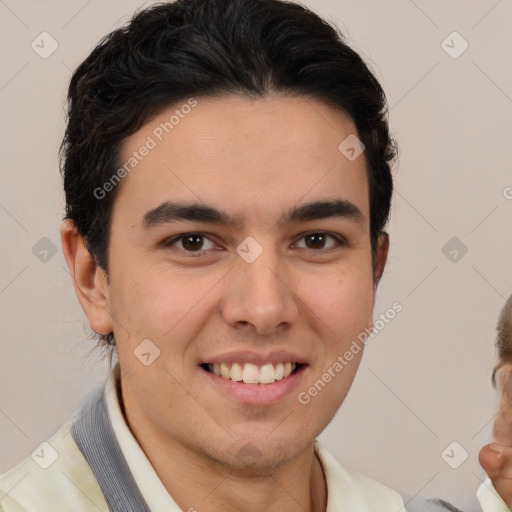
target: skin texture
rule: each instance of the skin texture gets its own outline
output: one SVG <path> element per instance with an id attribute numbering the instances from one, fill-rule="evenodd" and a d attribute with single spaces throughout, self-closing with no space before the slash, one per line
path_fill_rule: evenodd
<path id="1" fill-rule="evenodd" d="M 183 510 L 193 507 L 205 512 L 222 510 L 267 511 L 322 511 L 326 505 L 326 489 L 321 467 L 313 452 L 313 441 L 332 419 L 348 392 L 361 359 L 362 350 L 305 406 L 298 401 L 297 394 L 308 389 L 350 346 L 360 332 L 371 327 L 376 289 L 387 258 L 388 237 L 382 234 L 373 266 L 370 246 L 368 185 L 364 154 L 351 162 L 337 149 L 341 141 L 357 131 L 350 117 L 316 100 L 300 97 L 274 96 L 258 100 L 231 96 L 220 98 L 198 98 L 196 107 L 124 178 L 114 204 L 109 245 L 109 278 L 96 266 L 70 222 L 62 225 L 62 243 L 78 297 L 94 331 L 105 333 L 114 330 L 119 354 L 123 400 L 127 422 L 169 493 Z M 260 354 L 282 349 L 291 351 L 307 360 L 298 388 L 277 403 L 258 405 L 244 403 L 218 391 L 199 364 L 212 356 L 236 349 Z M 212 206 L 238 216 L 239 224 L 230 227 L 197 221 L 183 220 L 144 227 L 144 214 L 166 201 L 195 202 Z M 285 224 L 277 222 L 290 208 L 311 202 L 337 199 L 347 200 L 360 210 L 360 219 L 336 217 Z M 173 104 L 124 142 L 122 162 L 143 145 L 156 126 L 168 119 L 177 106 Z M 206 233 L 202 252 L 191 253 L 180 242 L 164 245 L 165 240 L 188 233 Z M 235 250 L 250 235 L 264 250 L 253 263 L 246 263 Z M 160 349 L 160 356 L 147 367 L 133 353 L 145 338 Z M 346 239 L 341 245 L 328 236 L 323 247 L 310 249 L 306 232 L 331 232 Z M 258 450 L 250 464 L 239 455 L 250 444 Z"/>
<path id="2" fill-rule="evenodd" d="M 483 447 L 479 454 L 479 462 L 484 469 L 491 480 L 495 489 L 508 507 L 512 507 L 512 363 L 507 363 L 497 371 L 497 387 L 500 398 L 500 407 L 495 419 L 493 431 L 494 442 Z"/>

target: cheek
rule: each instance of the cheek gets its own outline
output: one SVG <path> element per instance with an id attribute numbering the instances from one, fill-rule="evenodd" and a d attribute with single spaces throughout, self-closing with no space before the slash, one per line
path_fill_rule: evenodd
<path id="1" fill-rule="evenodd" d="M 371 320 L 374 297 L 373 281 L 370 274 L 362 271 L 357 272 L 353 269 L 347 270 L 324 276 L 319 280 L 317 275 L 313 283 L 303 282 L 302 287 L 301 297 L 318 319 L 322 321 L 324 327 L 336 335 L 337 339 L 346 339 L 347 336 L 356 334 L 367 327 Z"/>
<path id="2" fill-rule="evenodd" d="M 215 276 L 205 276 L 193 280 L 191 276 L 168 269 L 161 269 L 156 265 L 145 270 L 143 266 L 138 267 L 137 272 L 120 271 L 117 280 L 113 279 L 111 289 L 111 311 L 120 324 L 127 327 L 132 337 L 137 338 L 148 338 L 162 341 L 162 347 L 165 339 L 173 336 L 177 332 L 197 324 L 198 314 L 204 315 L 209 291 L 215 284 Z"/>
<path id="3" fill-rule="evenodd" d="M 349 284 L 341 284 L 337 296 L 339 307 L 331 312 L 338 320 L 338 324 L 342 326 L 346 331 L 355 335 L 369 326 L 371 322 L 374 303 L 373 294 L 373 282 L 362 279 L 362 280 Z"/>

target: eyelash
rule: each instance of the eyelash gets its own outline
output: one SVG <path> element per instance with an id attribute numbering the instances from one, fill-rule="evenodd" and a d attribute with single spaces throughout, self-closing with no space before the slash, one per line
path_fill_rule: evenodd
<path id="1" fill-rule="evenodd" d="M 318 253 L 323 252 L 329 252 L 331 251 L 347 245 L 346 239 L 342 236 L 334 233 L 323 231 L 308 231 L 300 236 L 299 241 L 311 235 L 323 235 L 331 238 L 335 240 L 336 246 L 325 249 L 323 248 L 318 249 L 302 248 L 298 249 L 307 250 Z M 200 232 L 187 232 L 189 233 L 184 233 L 165 240 L 162 245 L 167 248 L 172 246 L 181 240 L 193 235 L 202 237 L 213 243 L 215 243 L 207 234 Z M 180 248 L 180 252 L 182 252 L 191 255 L 195 255 L 199 256 L 204 254 L 208 250 L 203 249 L 196 251 L 188 251 Z"/>

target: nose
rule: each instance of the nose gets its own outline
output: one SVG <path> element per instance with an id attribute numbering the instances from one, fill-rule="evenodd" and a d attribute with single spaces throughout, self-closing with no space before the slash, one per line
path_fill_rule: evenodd
<path id="1" fill-rule="evenodd" d="M 228 275 L 222 307 L 222 314 L 225 321 L 230 325 L 239 329 L 252 330 L 255 334 L 266 335 L 279 334 L 291 326 L 297 320 L 299 312 L 296 292 L 290 279 L 279 264 L 277 256 L 267 249 L 253 263 L 247 263 L 241 259 L 235 262 L 235 266 Z"/>

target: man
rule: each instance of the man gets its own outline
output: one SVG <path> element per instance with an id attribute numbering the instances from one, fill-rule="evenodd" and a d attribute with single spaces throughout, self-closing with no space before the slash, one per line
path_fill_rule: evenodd
<path id="1" fill-rule="evenodd" d="M 213 511 L 400 511 L 404 504 L 397 493 L 366 477 L 341 467 L 316 439 L 340 407 L 355 376 L 364 348 L 364 333 L 371 332 L 376 290 L 385 266 L 389 242 L 385 229 L 393 187 L 389 166 L 395 151 L 388 132 L 384 92 L 365 64 L 328 24 L 300 5 L 276 0 L 182 0 L 153 6 L 135 16 L 130 24 L 108 35 L 74 73 L 69 88 L 68 124 L 61 152 L 67 215 L 61 229 L 63 249 L 79 300 L 91 327 L 118 360 L 103 392 L 52 438 L 40 453 L 43 464 L 27 460 L 0 478 L 2 511 L 94 510 Z"/>
<path id="2" fill-rule="evenodd" d="M 485 470 L 489 478 L 479 487 L 478 496 L 484 509 L 495 512 L 507 512 L 512 506 L 512 295 L 506 302 L 501 312 L 497 327 L 497 340 L 496 344 L 499 360 L 492 375 L 493 385 L 498 381 L 497 385 L 500 396 L 500 407 L 495 419 L 493 432 L 494 442 L 483 447 L 479 455 L 480 463 Z"/>
<path id="3" fill-rule="evenodd" d="M 498 379 L 498 388 L 500 399 L 500 407 L 495 419 L 493 432 L 494 442 L 483 447 L 479 454 L 479 461 L 489 478 L 480 485 L 477 492 L 478 499 L 484 512 L 508 512 L 512 506 L 512 296 L 510 296 L 501 311 L 497 327 L 497 336 L 496 345 L 499 359 L 492 375 L 492 382 L 496 387 L 496 375 Z M 444 511 L 461 512 L 458 508 L 440 499 L 419 500 L 414 498 L 408 508 L 409 512 L 440 512 Z"/>

